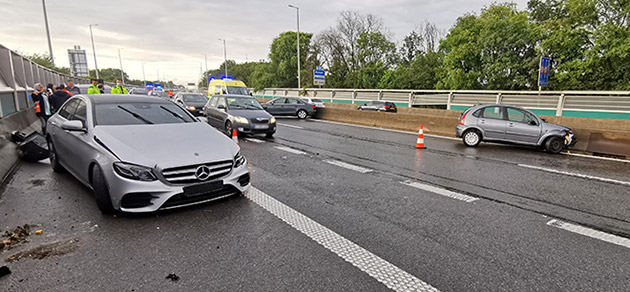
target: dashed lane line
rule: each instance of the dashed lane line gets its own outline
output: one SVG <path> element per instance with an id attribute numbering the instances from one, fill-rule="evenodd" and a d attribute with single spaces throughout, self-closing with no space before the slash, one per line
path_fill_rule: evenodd
<path id="1" fill-rule="evenodd" d="M 303 127 L 293 125 L 281 123 L 278 123 L 278 125 L 279 125 L 292 128 L 299 129 L 303 129 Z"/>
<path id="2" fill-rule="evenodd" d="M 546 223 L 547 225 L 559 228 L 568 231 L 582 235 L 600 240 L 622 246 L 630 249 L 630 239 L 625 238 L 611 234 L 585 227 L 565 222 L 559 220 L 553 219 Z"/>
<path id="3" fill-rule="evenodd" d="M 245 196 L 291 226 L 307 236 L 346 261 L 372 277 L 394 291 L 440 291 L 430 285 L 378 256 L 311 219 L 255 188 L 251 187 Z"/>
<path id="4" fill-rule="evenodd" d="M 553 169 L 535 166 L 523 164 L 518 164 L 519 166 L 532 169 L 539 170 L 547 172 L 559 174 L 571 176 L 588 179 L 595 180 L 623 185 L 630 186 L 630 182 L 600 177 L 582 174 L 562 171 L 557 170 Z"/>
<path id="5" fill-rule="evenodd" d="M 409 186 L 430 192 L 447 197 L 451 198 L 470 203 L 480 199 L 474 197 L 458 193 L 441 188 L 418 182 L 412 181 L 403 181 L 401 183 Z"/>
<path id="6" fill-rule="evenodd" d="M 254 138 L 246 138 L 244 139 L 250 142 L 261 144 L 261 143 L 265 143 L 265 141 L 263 140 L 258 139 Z"/>
<path id="7" fill-rule="evenodd" d="M 300 150 L 295 149 L 293 148 L 282 146 L 277 146 L 273 147 L 275 148 L 282 151 L 288 152 L 293 154 L 302 155 L 306 155 L 307 153 Z"/>
<path id="8" fill-rule="evenodd" d="M 366 168 L 359 166 L 340 161 L 336 160 L 324 160 L 324 162 L 341 167 L 355 171 L 362 173 L 368 173 L 373 171 L 372 169 Z"/>

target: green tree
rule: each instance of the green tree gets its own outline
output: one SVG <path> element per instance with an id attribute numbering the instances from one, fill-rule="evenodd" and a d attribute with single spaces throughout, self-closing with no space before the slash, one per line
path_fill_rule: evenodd
<path id="1" fill-rule="evenodd" d="M 103 79 L 104 82 L 114 82 L 117 80 L 121 79 L 121 70 L 116 68 L 107 68 L 103 69 L 99 69 L 99 79 Z M 95 70 L 89 70 L 89 77 L 92 78 L 96 78 L 96 74 Z M 129 78 L 128 74 L 123 71 L 124 76 L 125 80 L 128 80 Z"/>
<path id="2" fill-rule="evenodd" d="M 356 82 L 353 87 L 360 88 L 376 88 L 379 82 L 387 70 L 395 64 L 397 56 L 395 44 L 387 39 L 382 33 L 376 32 L 363 32 L 357 40 L 357 62 L 359 66 L 359 70 L 353 73 L 357 75 L 354 79 Z"/>
<path id="3" fill-rule="evenodd" d="M 397 89 L 435 89 L 439 80 L 438 76 L 442 75 L 442 61 L 443 55 L 438 52 L 428 52 L 428 53 L 416 56 L 408 66 L 399 66 L 394 70 L 386 72 L 379 83 L 378 88 Z"/>
<path id="4" fill-rule="evenodd" d="M 30 55 L 21 53 L 19 54 L 39 65 L 56 71 L 65 74 L 70 75 L 70 71 L 69 68 L 65 67 L 61 67 L 53 66 L 52 61 L 52 59 L 48 53 L 35 53 Z"/>

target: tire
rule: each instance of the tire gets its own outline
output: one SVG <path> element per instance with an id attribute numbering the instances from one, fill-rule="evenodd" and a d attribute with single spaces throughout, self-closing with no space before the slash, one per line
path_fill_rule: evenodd
<path id="1" fill-rule="evenodd" d="M 308 115 L 306 111 L 302 109 L 301 109 L 297 111 L 297 115 L 299 119 L 306 119 Z"/>
<path id="2" fill-rule="evenodd" d="M 100 211 L 104 214 L 111 214 L 115 211 L 113 207 L 107 183 L 102 170 L 99 165 L 94 165 L 92 172 L 92 186 L 94 191 L 96 203 Z"/>
<path id="3" fill-rule="evenodd" d="M 556 154 L 563 150 L 564 146 L 564 144 L 563 139 L 557 136 L 553 136 L 553 137 L 548 138 L 545 143 L 545 150 L 550 153 L 555 154 Z"/>
<path id="4" fill-rule="evenodd" d="M 231 138 L 233 127 L 232 129 L 232 125 L 231 121 L 227 120 L 229 121 L 226 121 L 225 125 L 225 129 L 226 135 L 230 136 Z"/>
<path id="5" fill-rule="evenodd" d="M 481 133 L 477 130 L 473 129 L 469 130 L 468 130 L 462 135 L 462 139 L 464 144 L 469 147 L 474 147 L 478 146 L 482 139 Z"/>
<path id="6" fill-rule="evenodd" d="M 51 138 L 49 137 L 48 136 L 47 143 L 48 141 L 49 155 L 50 161 L 53 171 L 59 173 L 65 172 L 65 168 L 59 163 L 59 157 L 57 153 Z"/>

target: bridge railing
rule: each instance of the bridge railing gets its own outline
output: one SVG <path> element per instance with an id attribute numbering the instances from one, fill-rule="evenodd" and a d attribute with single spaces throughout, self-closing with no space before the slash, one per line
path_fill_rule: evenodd
<path id="1" fill-rule="evenodd" d="M 65 83 L 68 80 L 72 80 L 78 84 L 82 84 L 89 83 L 89 80 L 71 76 L 57 72 L 39 65 L 13 51 L 12 51 L 1 45 L 0 46 L 0 119 L 18 111 L 23 110 L 33 105 L 30 95 L 34 89 L 31 87 L 36 83 L 41 83 L 45 86 L 48 82 L 56 85 Z"/>
<path id="2" fill-rule="evenodd" d="M 540 115 L 614 119 L 621 119 L 630 120 L 630 91 L 503 91 L 481 90 L 397 90 L 375 89 L 350 89 L 310 88 L 301 90 L 294 88 L 267 88 L 259 92 L 258 97 L 276 97 L 303 96 L 316 97 L 328 102 L 360 104 L 370 100 L 382 100 L 391 101 L 402 107 L 423 106 L 437 106 L 454 110 L 464 110 L 476 104 L 487 104 L 491 103 L 516 105 L 527 108 Z"/>

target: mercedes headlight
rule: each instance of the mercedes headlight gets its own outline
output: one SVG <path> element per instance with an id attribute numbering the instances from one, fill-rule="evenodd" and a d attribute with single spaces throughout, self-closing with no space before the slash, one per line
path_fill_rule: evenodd
<path id="1" fill-rule="evenodd" d="M 113 165 L 115 172 L 122 177 L 134 180 L 145 181 L 153 181 L 157 180 L 157 179 L 150 168 L 143 166 L 136 165 L 122 162 L 115 162 Z"/>
<path id="2" fill-rule="evenodd" d="M 234 156 L 234 168 L 237 168 L 243 165 L 244 165 L 245 161 L 246 161 L 244 155 L 243 157 L 240 151 Z"/>
<path id="3" fill-rule="evenodd" d="M 271 123 L 276 123 L 276 118 L 275 117 L 271 117 L 270 122 Z"/>

